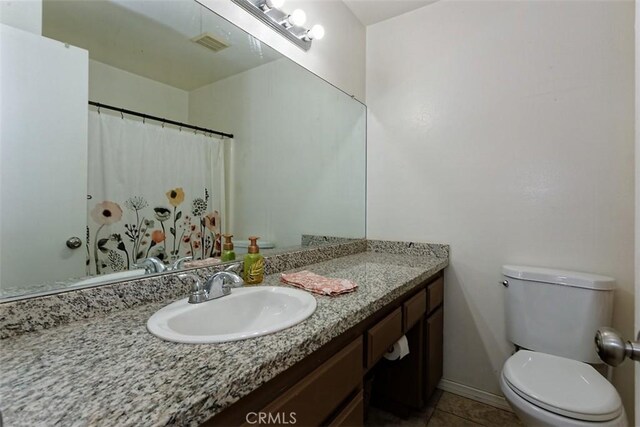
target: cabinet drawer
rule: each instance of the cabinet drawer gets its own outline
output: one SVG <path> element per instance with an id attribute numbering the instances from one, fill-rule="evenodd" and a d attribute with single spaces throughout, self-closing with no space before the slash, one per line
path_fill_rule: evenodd
<path id="1" fill-rule="evenodd" d="M 402 309 L 399 307 L 367 331 L 367 368 L 372 367 L 384 354 L 402 335 Z"/>
<path id="2" fill-rule="evenodd" d="M 319 425 L 328 418 L 345 399 L 362 383 L 363 371 L 362 360 L 363 348 L 362 337 L 359 337 L 319 367 L 304 378 L 266 407 L 261 412 L 272 414 L 272 418 L 280 414 L 280 417 L 288 417 L 291 413 L 295 413 L 296 424 L 306 426 Z"/>
<path id="3" fill-rule="evenodd" d="M 349 427 L 362 426 L 364 423 L 364 414 L 363 391 L 361 390 L 347 405 L 336 417 L 329 425 L 329 427 Z"/>
<path id="4" fill-rule="evenodd" d="M 428 308 L 427 312 L 430 313 L 440 305 L 443 301 L 443 290 L 444 280 L 442 276 L 432 283 L 428 285 L 427 289 L 428 295 Z"/>
<path id="5" fill-rule="evenodd" d="M 405 333 L 422 318 L 426 311 L 427 301 L 427 291 L 424 289 L 412 297 L 403 304 L 403 329 Z"/>

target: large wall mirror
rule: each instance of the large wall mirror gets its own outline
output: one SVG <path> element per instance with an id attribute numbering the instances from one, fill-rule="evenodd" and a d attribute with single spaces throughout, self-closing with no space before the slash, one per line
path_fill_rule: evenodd
<path id="1" fill-rule="evenodd" d="M 2 24 L 2 79 L 0 169 L 0 301 L 102 284 L 155 272 L 141 261 L 150 258 L 161 261 L 162 269 L 195 266 L 203 260 L 219 259 L 222 234 L 232 234 L 239 260 L 249 235 L 259 235 L 265 252 L 300 246 L 308 236 L 365 237 L 365 106 L 288 59 L 193 0 L 152 1 L 105 0 L 85 1 L 43 0 L 42 37 Z M 192 256 L 191 264 L 176 262 Z"/>

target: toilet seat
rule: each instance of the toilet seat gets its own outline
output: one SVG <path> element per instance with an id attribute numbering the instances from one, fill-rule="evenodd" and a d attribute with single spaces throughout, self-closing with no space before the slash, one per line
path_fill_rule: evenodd
<path id="1" fill-rule="evenodd" d="M 503 376 L 508 386 L 518 395 L 532 404 L 559 415 L 585 421 L 607 421 L 618 417 L 622 412 L 622 405 L 619 395 L 612 385 L 590 365 L 569 359 L 542 353 L 523 350 L 516 353 L 507 360 L 503 369 Z"/>

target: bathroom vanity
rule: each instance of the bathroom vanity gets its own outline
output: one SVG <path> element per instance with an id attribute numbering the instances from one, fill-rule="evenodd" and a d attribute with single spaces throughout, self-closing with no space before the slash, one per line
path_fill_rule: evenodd
<path id="1" fill-rule="evenodd" d="M 398 409 L 420 405 L 430 395 L 441 374 L 442 352 L 442 271 L 448 264 L 448 246 L 364 240 L 267 257 L 266 285 L 279 286 L 279 272 L 306 269 L 325 276 L 350 279 L 359 284 L 357 291 L 336 297 L 316 296 L 317 310 L 306 321 L 285 330 L 253 339 L 217 344 L 195 345 L 166 342 L 150 334 L 145 327 L 148 318 L 161 307 L 188 294 L 188 289 L 170 275 L 27 300 L 0 304 L 0 330 L 6 338 L 0 342 L 0 401 L 5 424 L 13 426 L 45 424 L 69 425 L 74 423 L 122 426 L 153 425 L 230 425 L 249 423 L 258 412 L 284 413 L 296 412 L 298 425 L 360 425 L 366 396 L 373 375 L 372 399 L 389 400 L 379 393 L 377 382 L 405 377 L 394 404 Z M 381 361 L 384 353 L 403 333 L 408 336 L 411 354 L 398 362 Z M 380 388 L 396 387 L 392 382 Z"/>
<path id="2" fill-rule="evenodd" d="M 272 419 L 286 420 L 292 416 L 302 425 L 354 426 L 363 424 L 365 392 L 363 385 L 368 374 L 376 370 L 379 378 L 369 377 L 370 384 L 376 381 L 377 388 L 366 392 L 374 394 L 386 408 L 399 412 L 409 408 L 420 409 L 433 392 L 442 375 L 443 349 L 443 273 L 438 272 L 408 292 L 395 299 L 290 368 L 205 423 L 209 426 L 222 426 L 250 424 L 261 413 Z M 382 357 L 403 334 L 408 334 L 410 353 L 404 359 L 380 364 Z"/>

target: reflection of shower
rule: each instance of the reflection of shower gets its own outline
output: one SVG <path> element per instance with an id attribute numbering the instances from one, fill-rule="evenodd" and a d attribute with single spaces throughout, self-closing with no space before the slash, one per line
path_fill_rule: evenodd
<path id="1" fill-rule="evenodd" d="M 201 132 L 205 134 L 216 135 L 229 138 L 234 138 L 233 134 L 218 131 L 189 124 L 183 123 L 168 119 L 142 113 L 131 110 L 100 103 L 99 102 L 89 101 L 88 105 L 96 107 L 98 114 L 102 108 L 103 109 L 119 112 L 122 119 L 126 115 L 143 118 L 143 121 L 147 119 L 162 123 L 162 128 L 166 124 L 177 126 L 179 130 L 186 129 L 190 129 L 196 132 Z"/>
<path id="2" fill-rule="evenodd" d="M 219 135 L 233 136 L 220 132 L 179 123 L 138 113 L 132 114 L 125 110 L 125 114 L 143 117 L 143 121 L 131 119 L 124 115 L 122 110 L 101 105 L 98 111 L 91 111 L 89 117 L 89 190 L 88 247 L 90 256 L 87 263 L 88 273 L 99 274 L 129 269 L 141 259 L 155 257 L 168 264 L 186 255 L 199 259 L 218 255 L 220 251 L 221 219 L 225 214 L 225 198 L 223 145 Z M 99 111 L 106 108 L 119 110 L 121 114 L 114 115 Z M 144 123 L 146 119 L 158 120 L 162 125 Z M 178 129 L 164 126 L 165 122 L 176 125 Z"/>

